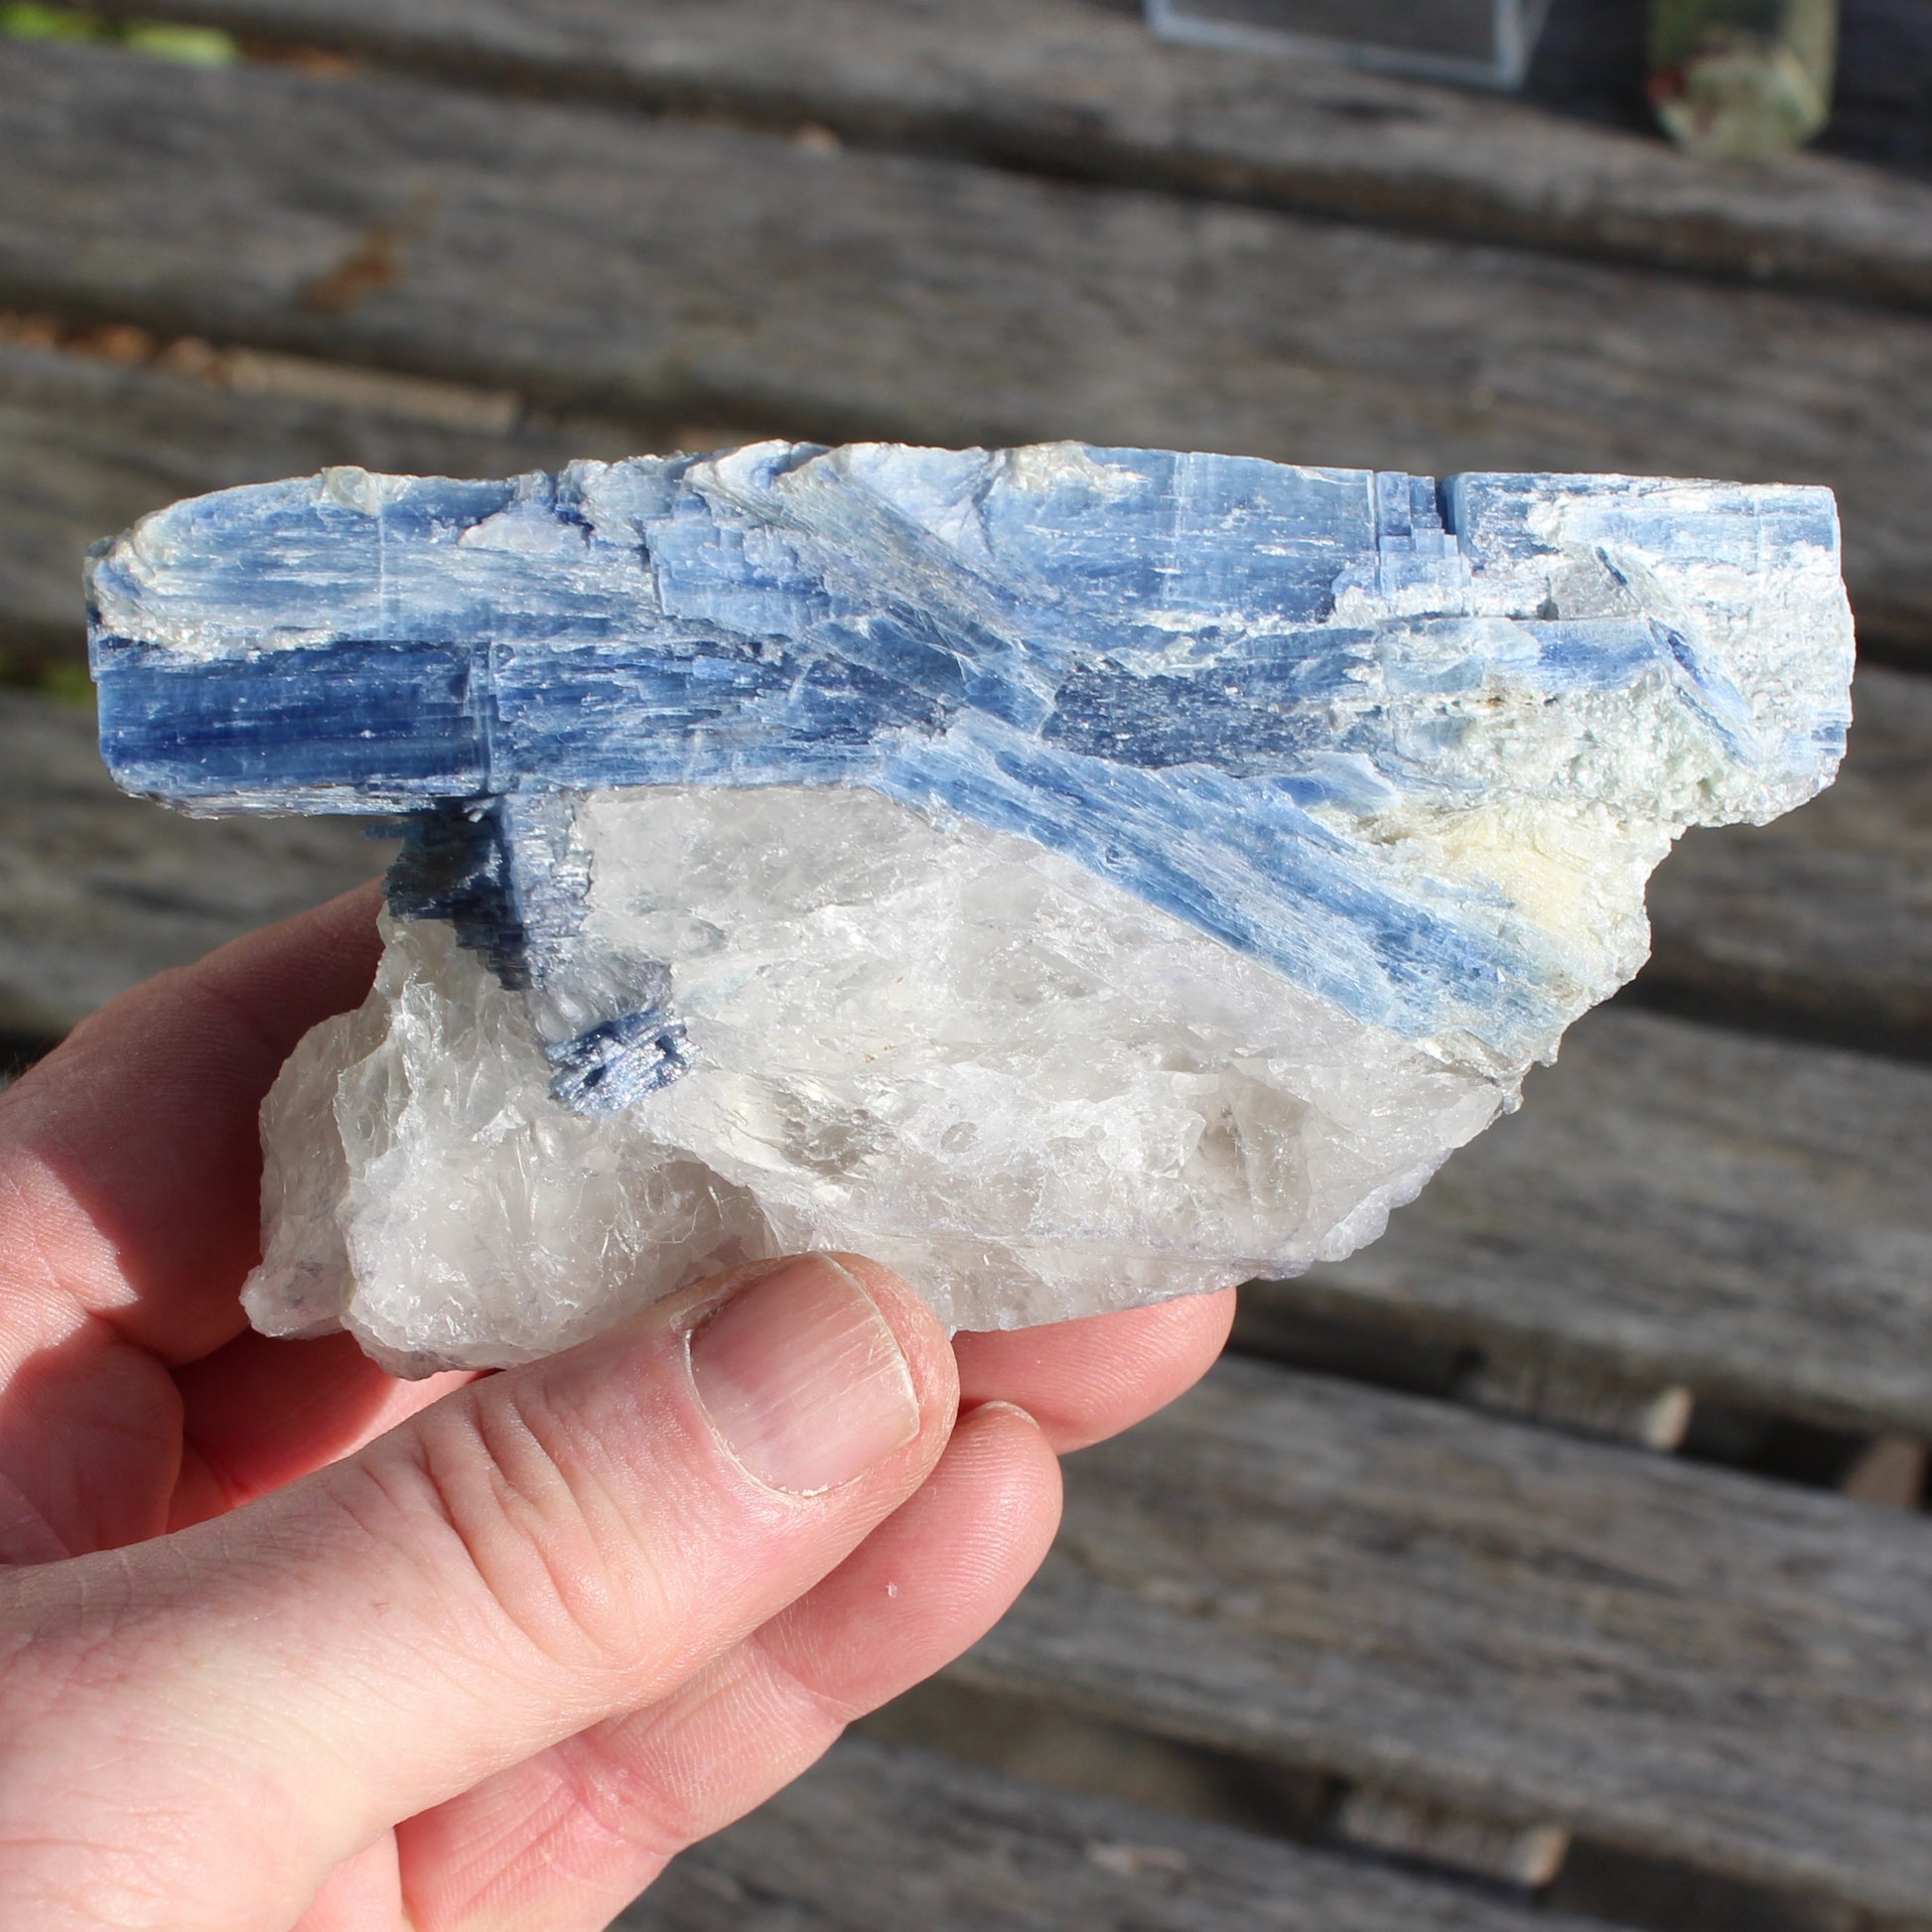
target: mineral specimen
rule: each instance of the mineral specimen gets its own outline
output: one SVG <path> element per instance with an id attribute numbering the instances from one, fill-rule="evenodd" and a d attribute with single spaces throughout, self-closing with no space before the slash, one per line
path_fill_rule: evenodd
<path id="1" fill-rule="evenodd" d="M 95 553 L 89 587 L 104 757 L 123 786 L 189 810 L 387 813 L 403 821 L 377 985 L 364 1006 L 308 1035 L 265 1104 L 265 1255 L 244 1296 L 259 1328 L 308 1335 L 345 1325 L 396 1371 L 518 1362 L 582 1338 L 711 1267 L 796 1248 L 855 1247 L 900 1270 L 958 1326 L 1014 1326 L 1303 1268 L 1370 1241 L 1448 1154 L 1514 1103 L 1523 1072 L 1645 956 L 1644 880 L 1686 824 L 1770 819 L 1828 783 L 1844 745 L 1853 644 L 1831 496 L 1823 489 L 1552 475 L 1420 478 L 1064 444 L 995 452 L 764 444 L 709 458 L 641 459 L 490 483 L 331 473 L 178 503 Z"/>

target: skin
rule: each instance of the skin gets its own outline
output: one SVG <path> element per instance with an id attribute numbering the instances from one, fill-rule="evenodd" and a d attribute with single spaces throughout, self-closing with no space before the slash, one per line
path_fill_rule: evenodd
<path id="1" fill-rule="evenodd" d="M 106 1925 L 204 1932 L 600 1928 L 682 1848 L 744 1814 L 810 1764 L 844 1726 L 961 1653 L 1000 1616 L 1043 1557 L 1058 1522 L 1058 1456 L 1125 1429 L 1191 1385 L 1223 1344 L 1233 1296 L 1200 1297 L 1048 1328 L 948 1338 L 904 1284 L 857 1256 L 837 1263 L 892 1328 L 911 1379 L 906 1440 L 852 1479 L 803 1495 L 761 1481 L 729 1451 L 700 1401 L 690 1359 L 692 1326 L 758 1275 L 721 1281 L 567 1354 L 498 1375 L 393 1382 L 347 1339 L 272 1342 L 246 1331 L 235 1296 L 257 1252 L 258 1102 L 306 1030 L 363 998 L 376 960 L 372 892 L 245 938 L 107 1007 L 0 1098 L 0 1924 L 38 1932 Z"/>

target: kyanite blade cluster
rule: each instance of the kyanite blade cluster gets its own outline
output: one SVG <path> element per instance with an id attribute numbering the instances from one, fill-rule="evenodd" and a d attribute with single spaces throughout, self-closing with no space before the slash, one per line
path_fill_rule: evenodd
<path id="1" fill-rule="evenodd" d="M 1844 746 L 1853 641 L 1828 491 L 1598 477 L 1387 475 L 1064 444 L 1002 452 L 763 444 L 710 458 L 641 459 L 490 483 L 334 473 L 178 503 L 99 551 L 89 574 L 104 755 L 122 785 L 192 811 L 361 811 L 405 820 L 379 982 L 367 1005 L 305 1040 L 266 1106 L 266 1258 L 247 1291 L 256 1324 L 286 1334 L 347 1326 L 392 1367 L 505 1364 L 575 1341 L 709 1267 L 806 1245 L 861 1248 L 897 1267 L 961 1326 L 1017 1325 L 1301 1268 L 1368 1241 L 1449 1152 L 1513 1102 L 1523 1072 L 1644 957 L 1643 881 L 1684 826 L 1772 818 L 1828 783 Z"/>

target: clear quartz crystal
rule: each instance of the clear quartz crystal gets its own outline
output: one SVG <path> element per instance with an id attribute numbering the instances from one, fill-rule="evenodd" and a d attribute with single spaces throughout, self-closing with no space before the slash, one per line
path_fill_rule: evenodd
<path id="1" fill-rule="evenodd" d="M 953 1326 L 1002 1328 L 1149 1302 L 1351 1252 L 1513 1096 L 1513 1086 L 1368 1025 L 1029 840 L 922 813 L 856 788 L 750 788 L 681 787 L 591 796 L 579 819 L 595 870 L 595 936 L 602 945 L 668 961 L 696 1053 L 688 1076 L 617 1118 L 587 1119 L 556 1103 L 526 1010 L 439 920 L 389 920 L 378 981 L 363 1009 L 314 1030 L 285 1068 L 265 1106 L 267 1254 L 245 1291 L 251 1319 L 271 1334 L 314 1334 L 345 1324 L 392 1371 L 512 1364 L 581 1340 L 711 1269 L 794 1249 L 864 1251 L 903 1274 Z"/>

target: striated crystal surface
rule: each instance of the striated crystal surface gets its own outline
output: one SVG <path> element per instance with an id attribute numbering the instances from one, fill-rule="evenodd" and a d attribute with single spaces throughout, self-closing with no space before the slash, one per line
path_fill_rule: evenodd
<path id="1" fill-rule="evenodd" d="M 104 754 L 122 784 L 191 810 L 383 811 L 408 817 L 375 992 L 300 1046 L 266 1105 L 265 1256 L 246 1301 L 270 1333 L 349 1328 L 404 1372 L 523 1360 L 584 1336 L 712 1266 L 810 1245 L 861 1248 L 900 1270 L 957 1325 L 1017 1325 L 1296 1269 L 1351 1251 L 1515 1095 L 1524 1070 L 1643 959 L 1643 881 L 1685 824 L 1768 819 L 1830 781 L 1847 725 L 1851 637 L 1828 491 L 1638 479 L 1507 476 L 1425 479 L 1074 445 L 997 452 L 761 445 L 712 458 L 641 459 L 492 484 L 333 473 L 181 503 L 99 551 L 89 578 Z"/>

